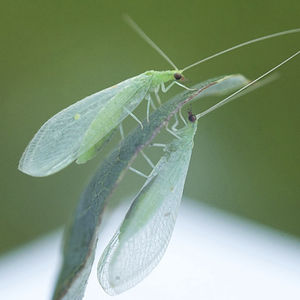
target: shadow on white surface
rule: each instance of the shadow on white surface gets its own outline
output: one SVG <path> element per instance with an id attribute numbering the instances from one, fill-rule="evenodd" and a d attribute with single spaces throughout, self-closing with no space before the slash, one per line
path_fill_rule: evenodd
<path id="1" fill-rule="evenodd" d="M 267 228 L 219 211 L 198 203 L 185 199 L 181 207 L 174 233 L 166 253 L 159 265 L 147 278 L 135 287 L 118 296 L 112 297 L 105 294 L 98 283 L 96 276 L 96 266 L 101 253 L 125 215 L 125 206 L 121 207 L 106 220 L 104 229 L 99 240 L 96 258 L 85 295 L 84 300 L 101 299 L 118 299 L 122 300 L 145 299 L 203 299 L 242 300 L 249 299 L 296 300 L 300 299 L 300 241 L 291 237 Z M 32 243 L 0 259 L 0 299 L 11 300 L 46 300 L 51 299 L 52 292 L 60 262 L 61 238 L 61 232 L 56 232 Z"/>

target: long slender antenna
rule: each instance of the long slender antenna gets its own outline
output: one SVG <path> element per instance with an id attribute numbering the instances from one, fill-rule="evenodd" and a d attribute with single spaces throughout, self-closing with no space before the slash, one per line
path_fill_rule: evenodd
<path id="1" fill-rule="evenodd" d="M 143 39 L 165 59 L 175 70 L 178 70 L 177 66 L 173 63 L 173 62 L 163 51 L 163 50 L 158 47 L 145 33 L 127 14 L 125 14 L 123 15 L 124 19 L 129 26 L 139 34 L 142 38 Z"/>
<path id="2" fill-rule="evenodd" d="M 224 105 L 233 99 L 235 96 L 254 84 L 260 80 L 265 77 L 269 74 L 277 69 L 289 61 L 299 54 L 300 54 L 300 51 L 297 51 L 296 53 L 291 56 L 274 67 L 268 71 L 249 83 L 235 92 L 216 104 L 210 108 L 199 114 L 196 116 L 198 120 L 199 119 L 204 116 L 220 107 Z"/>
<path id="3" fill-rule="evenodd" d="M 250 40 L 246 42 L 241 43 L 227 49 L 219 52 L 210 56 L 200 60 L 182 69 L 184 70 L 181 71 L 184 71 L 193 67 L 204 62 L 223 54 L 241 47 L 254 43 L 268 39 L 279 36 L 284 35 L 300 32 L 300 28 L 295 28 L 297 29 L 293 29 L 285 31 L 279 32 L 261 37 Z"/>

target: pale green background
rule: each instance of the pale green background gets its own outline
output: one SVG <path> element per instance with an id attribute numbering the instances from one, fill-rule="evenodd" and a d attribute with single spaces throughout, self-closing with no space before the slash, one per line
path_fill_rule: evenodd
<path id="1" fill-rule="evenodd" d="M 71 214 L 82 190 L 104 154 L 84 166 L 71 165 L 60 173 L 44 178 L 32 178 L 17 171 L 18 161 L 26 145 L 43 122 L 60 110 L 83 97 L 149 69 L 168 69 L 168 64 L 131 30 L 122 20 L 121 13 L 128 13 L 166 52 L 181 67 L 237 43 L 259 36 L 299 26 L 300 1 L 177 1 L 37 1 L 29 0 L 25 1 L 0 1 L 0 73 L 1 145 L 0 252 L 5 251 L 64 224 Z M 299 57 L 280 70 L 281 78 L 208 116 L 200 121 L 195 143 L 195 147 L 185 189 L 186 195 L 292 234 L 300 236 L 300 209 L 298 181 L 299 143 L 298 119 L 299 115 Z M 296 51 L 299 46 L 300 35 L 296 34 L 260 43 L 231 53 L 197 67 L 185 74 L 190 85 L 221 74 L 241 73 L 251 78 L 256 77 Z M 116 191 L 114 199 L 135 193 L 143 181 L 131 173 Z M 193 112 L 199 112 L 215 101 L 211 99 L 193 106 Z M 145 115 L 144 108 L 137 111 L 141 117 Z"/>

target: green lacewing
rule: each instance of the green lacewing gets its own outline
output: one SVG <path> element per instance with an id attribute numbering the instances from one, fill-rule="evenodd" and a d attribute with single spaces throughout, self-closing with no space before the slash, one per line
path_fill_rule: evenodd
<path id="1" fill-rule="evenodd" d="M 115 295 L 125 291 L 134 286 L 142 280 L 154 269 L 161 259 L 166 250 L 172 234 L 176 220 L 182 196 L 193 147 L 193 141 L 197 128 L 197 123 L 200 118 L 224 105 L 238 96 L 242 92 L 293 58 L 300 53 L 300 50 L 287 59 L 210 108 L 195 116 L 190 111 L 188 117 L 188 121 L 184 127 L 172 133 L 177 137 L 172 142 L 165 146 L 165 153 L 154 167 L 143 186 L 134 199 L 126 215 L 124 220 L 104 251 L 98 263 L 98 279 L 105 292 L 111 295 Z"/>
<path id="2" fill-rule="evenodd" d="M 187 126 L 177 131 L 176 134 L 180 139 L 175 138 L 170 144 L 166 145 L 165 153 L 153 169 L 151 173 L 140 191 L 134 200 L 133 204 L 130 208 L 120 228 L 110 242 L 101 259 L 98 266 L 98 274 L 99 282 L 107 293 L 111 295 L 118 294 L 130 288 L 135 285 L 151 272 L 153 268 L 157 265 L 165 251 L 169 242 L 175 223 L 178 210 L 181 200 L 185 181 L 192 152 L 193 144 L 193 140 L 197 127 L 197 121 L 193 122 L 188 122 Z"/>
<path id="3" fill-rule="evenodd" d="M 175 84 L 189 89 L 179 82 L 183 80 L 183 72 L 203 62 L 222 54 L 246 45 L 274 37 L 291 33 L 300 32 L 299 28 L 272 34 L 242 43 L 194 63 L 182 69 L 178 69 L 166 54 L 140 29 L 136 23 L 128 17 L 126 17 L 127 23 L 150 45 L 171 64 L 174 69 L 165 71 L 147 71 L 141 74 L 123 81 L 117 84 L 89 96 L 75 103 L 56 114 L 45 123 L 41 127 L 27 146 L 21 158 L 18 166 L 19 170 L 29 175 L 38 177 L 47 176 L 57 172 L 69 165 L 74 161 L 78 163 L 84 163 L 95 156 L 103 144 L 110 139 L 114 129 L 119 126 L 126 117 L 130 115 L 138 121 L 133 112 L 143 99 L 147 99 L 147 120 L 149 116 L 150 105 L 153 104 L 151 94 L 154 93 L 159 101 L 159 90 L 166 92 Z M 164 87 L 166 82 L 171 82 L 168 87 Z"/>

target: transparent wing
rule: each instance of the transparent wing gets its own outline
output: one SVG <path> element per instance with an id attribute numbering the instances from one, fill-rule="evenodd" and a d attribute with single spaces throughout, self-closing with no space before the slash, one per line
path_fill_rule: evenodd
<path id="1" fill-rule="evenodd" d="M 127 87 L 131 85 L 142 74 L 124 81 L 115 86 L 106 89 L 85 98 L 77 102 L 56 114 L 45 123 L 35 135 L 25 150 L 19 163 L 19 169 L 23 172 L 33 176 L 46 176 L 57 172 L 72 162 L 78 157 L 80 146 L 87 130 L 98 114 L 99 110 L 105 106 L 107 102 Z"/>
<path id="2" fill-rule="evenodd" d="M 145 97 L 150 88 L 150 85 L 152 81 L 152 76 L 141 74 L 128 86 L 124 88 L 102 107 L 93 121 L 90 125 L 82 141 L 79 152 L 81 154 L 85 152 L 90 149 L 91 145 L 95 145 L 99 140 L 101 140 L 115 128 L 119 124 L 128 116 L 128 112 L 132 112 L 140 103 Z"/>
<path id="3" fill-rule="evenodd" d="M 150 177 L 134 200 L 121 226 L 105 250 L 98 264 L 98 278 L 101 285 L 108 294 L 113 295 L 118 294 L 134 286 L 150 273 L 160 260 L 164 253 L 170 240 L 174 227 L 181 199 L 192 150 L 192 142 L 189 138 L 189 143 L 185 143 L 184 147 L 179 148 L 174 152 L 168 153 L 162 157 L 154 169 Z"/>

